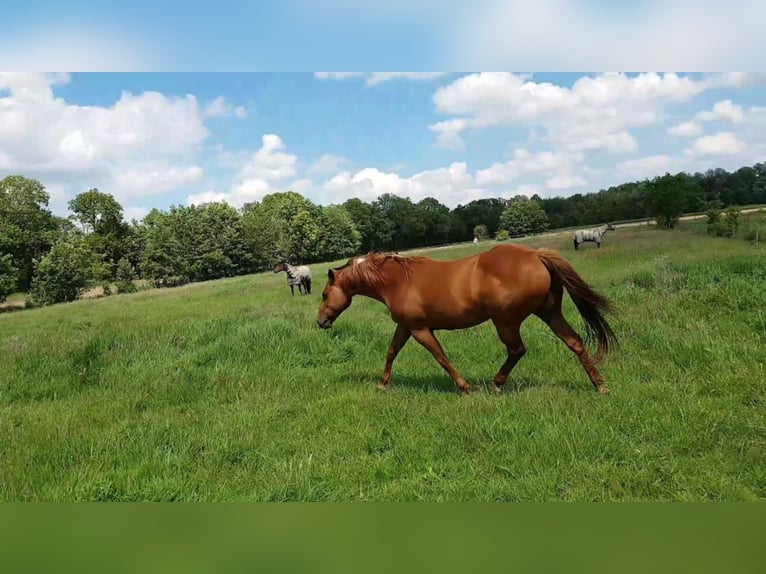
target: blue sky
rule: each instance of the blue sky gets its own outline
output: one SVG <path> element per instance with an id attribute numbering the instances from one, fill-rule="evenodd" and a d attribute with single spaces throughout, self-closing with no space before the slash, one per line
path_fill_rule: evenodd
<path id="1" fill-rule="evenodd" d="M 760 73 L 714 74 L 451 73 L 303 73 L 96 73 L 0 75 L 0 175 L 19 173 L 40 179 L 51 192 L 53 209 L 64 215 L 68 198 L 93 186 L 115 195 L 126 208 L 126 215 L 139 217 L 151 208 L 205 201 L 226 201 L 238 206 L 272 192 L 293 189 L 320 203 L 341 202 L 356 195 L 368 201 L 385 192 L 409 196 L 415 201 L 431 195 L 452 207 L 475 198 L 537 193 L 544 197 L 596 191 L 605 186 L 680 170 L 702 170 L 718 166 L 730 169 L 766 160 L 766 77 Z"/>

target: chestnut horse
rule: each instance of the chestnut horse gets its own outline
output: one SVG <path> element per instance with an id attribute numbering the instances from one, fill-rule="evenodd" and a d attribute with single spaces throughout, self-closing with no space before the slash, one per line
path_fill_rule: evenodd
<path id="1" fill-rule="evenodd" d="M 453 380 L 462 394 L 468 394 L 469 385 L 451 364 L 434 334 L 435 330 L 453 330 L 469 328 L 491 319 L 507 351 L 507 358 L 494 378 L 493 391 L 500 392 L 511 371 L 526 352 L 520 333 L 521 323 L 532 314 L 542 319 L 579 359 L 595 389 L 602 394 L 610 392 L 596 366 L 611 348 L 617 345 L 617 339 L 605 316 L 614 312 L 612 304 L 584 281 L 567 261 L 554 251 L 504 243 L 476 255 L 448 261 L 374 253 L 349 260 L 343 267 L 328 270 L 328 280 L 317 315 L 317 324 L 327 330 L 357 295 L 369 297 L 385 304 L 397 326 L 387 354 L 385 367 L 378 388 L 385 390 L 389 386 L 393 362 L 404 344 L 412 337 L 428 350 Z M 568 323 L 562 313 L 563 289 L 568 292 L 585 322 L 587 337 L 598 342 L 596 356 L 591 358 L 581 338 Z"/>

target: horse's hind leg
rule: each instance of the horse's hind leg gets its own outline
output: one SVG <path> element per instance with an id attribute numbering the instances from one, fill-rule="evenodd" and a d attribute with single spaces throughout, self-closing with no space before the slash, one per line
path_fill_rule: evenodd
<path id="1" fill-rule="evenodd" d="M 527 351 L 520 335 L 520 325 L 514 322 L 508 323 L 500 323 L 493 321 L 495 325 L 498 335 L 507 348 L 507 359 L 501 367 L 494 379 L 493 388 L 493 392 L 500 393 L 511 371 Z"/>
<path id="2" fill-rule="evenodd" d="M 560 308 L 553 310 L 549 310 L 537 315 L 548 324 L 551 329 L 579 359 L 589 378 L 597 391 L 601 394 L 607 394 L 609 390 L 586 349 L 582 339 L 569 324 L 561 312 Z"/>
<path id="3" fill-rule="evenodd" d="M 415 339 L 419 343 L 429 351 L 440 365 L 452 378 L 462 395 L 469 395 L 469 385 L 465 380 L 454 368 L 449 361 L 440 344 L 430 329 L 426 328 L 421 330 L 411 331 L 412 335 Z"/>

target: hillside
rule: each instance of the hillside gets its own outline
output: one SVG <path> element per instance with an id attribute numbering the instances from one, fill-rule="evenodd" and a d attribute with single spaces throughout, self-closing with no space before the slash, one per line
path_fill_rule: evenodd
<path id="1" fill-rule="evenodd" d="M 425 350 L 410 341 L 395 363 L 390 393 L 375 390 L 394 326 L 382 304 L 359 298 L 328 333 L 314 324 L 328 265 L 313 265 L 313 295 L 291 297 L 283 275 L 268 273 L 0 315 L 0 500 L 755 500 L 766 496 L 765 346 L 766 342 L 766 251 L 747 242 L 635 227 L 610 234 L 599 251 L 590 243 L 574 253 L 568 235 L 537 238 L 526 243 L 560 249 L 585 279 L 614 299 L 621 311 L 614 326 L 623 346 L 600 367 L 613 393 L 605 398 L 594 393 L 577 360 L 538 319 L 530 318 L 521 329 L 528 349 L 499 398 L 486 390 L 506 353 L 490 324 L 466 331 L 439 334 L 447 355 L 475 388 L 471 397 L 459 398 L 451 381 Z M 451 258 L 488 248 L 486 243 L 433 251 L 432 257 Z M 581 321 L 567 297 L 566 315 L 581 333 Z"/>

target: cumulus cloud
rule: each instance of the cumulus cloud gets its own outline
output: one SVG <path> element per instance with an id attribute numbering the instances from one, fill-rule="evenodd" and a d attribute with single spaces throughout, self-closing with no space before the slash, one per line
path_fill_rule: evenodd
<path id="1" fill-rule="evenodd" d="M 726 122 L 734 124 L 740 123 L 744 120 L 745 114 L 742 107 L 733 103 L 731 99 L 716 102 L 711 110 L 705 110 L 696 114 L 693 119 L 673 126 L 667 129 L 667 133 L 681 137 L 689 137 L 701 135 L 703 131 L 703 124 L 709 122 Z"/>
<path id="2" fill-rule="evenodd" d="M 552 184 L 545 186 L 549 189 L 564 189 L 584 185 L 584 180 L 576 173 L 580 168 L 584 156 L 580 153 L 562 154 L 546 151 L 534 153 L 524 149 L 518 149 L 513 152 L 513 157 L 508 161 L 495 163 L 485 169 L 478 170 L 476 174 L 476 182 L 479 186 L 491 188 L 506 187 L 510 184 L 529 177 L 537 179 L 545 179 Z M 565 183 L 573 183 L 577 185 L 566 186 Z"/>
<path id="3" fill-rule="evenodd" d="M 146 92 L 136 95 L 125 91 L 114 104 L 107 107 L 73 105 L 54 95 L 54 87 L 70 80 L 67 74 L 45 74 L 1 73 L 0 78 L 0 169 L 25 174 L 46 180 L 46 184 L 63 187 L 96 186 L 115 195 L 120 201 L 129 202 L 133 198 L 161 194 L 199 180 L 204 172 L 195 161 L 196 155 L 209 134 L 204 124 L 204 112 L 194 96 L 169 97 L 157 92 Z M 72 189 L 76 193 L 84 189 Z"/>
<path id="4" fill-rule="evenodd" d="M 450 207 L 462 202 L 484 197 L 486 191 L 475 185 L 474 179 L 468 170 L 467 163 L 457 162 L 446 167 L 420 172 L 410 177 L 403 177 L 396 173 L 380 171 L 376 168 L 366 168 L 353 173 L 349 171 L 342 172 L 325 182 L 320 191 L 319 200 L 325 203 L 340 203 L 350 198 L 357 197 L 365 201 L 372 201 L 382 194 L 389 193 L 409 198 L 416 202 L 429 196 L 435 197 Z"/>
<path id="5" fill-rule="evenodd" d="M 197 204 L 211 202 L 225 202 L 236 207 L 240 207 L 249 202 L 259 201 L 268 194 L 287 189 L 307 190 L 306 181 L 298 178 L 298 156 L 284 152 L 285 144 L 277 134 L 264 134 L 262 138 L 262 146 L 252 154 L 235 156 L 226 155 L 223 160 L 229 165 L 239 164 L 229 191 L 225 192 L 211 190 L 197 194 L 192 194 L 187 197 L 187 204 Z"/>
<path id="6" fill-rule="evenodd" d="M 308 169 L 308 174 L 321 175 L 336 173 L 342 170 L 343 166 L 350 162 L 347 158 L 330 154 L 324 154 L 311 165 Z"/>
<path id="7" fill-rule="evenodd" d="M 243 118 L 247 117 L 247 111 L 242 105 L 235 106 L 226 100 L 223 96 L 219 96 L 207 104 L 204 109 L 204 116 L 213 118 L 220 117 L 227 117 L 234 116 L 239 118 Z"/>
<path id="8" fill-rule="evenodd" d="M 745 150 L 745 145 L 733 132 L 720 132 L 714 135 L 701 137 L 694 141 L 692 145 L 684 151 L 685 154 L 691 156 L 721 156 L 738 154 Z"/>
<path id="9" fill-rule="evenodd" d="M 437 112 L 454 117 L 429 126 L 442 145 L 458 146 L 464 132 L 498 126 L 515 126 L 539 129 L 543 139 L 557 148 L 570 151 L 602 151 L 621 153 L 634 150 L 637 143 L 627 129 L 652 125 L 660 121 L 664 107 L 671 103 L 685 102 L 708 88 L 705 81 L 670 73 L 665 74 L 649 73 L 632 76 L 620 73 L 605 73 L 594 77 L 584 76 L 577 80 L 571 88 L 546 82 L 535 82 L 517 74 L 505 72 L 492 72 L 466 75 L 437 90 L 434 97 Z"/>
<path id="10" fill-rule="evenodd" d="M 703 129 L 701 125 L 694 121 L 686 121 L 669 127 L 666 131 L 671 135 L 682 137 L 690 137 L 702 134 Z"/>
<path id="11" fill-rule="evenodd" d="M 672 162 L 671 158 L 667 155 L 655 155 L 623 161 L 616 166 L 616 172 L 618 176 L 630 180 L 638 180 L 653 177 L 669 169 Z"/>

